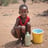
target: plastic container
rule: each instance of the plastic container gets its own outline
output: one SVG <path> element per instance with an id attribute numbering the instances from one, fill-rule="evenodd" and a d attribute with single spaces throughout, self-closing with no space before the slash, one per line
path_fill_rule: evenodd
<path id="1" fill-rule="evenodd" d="M 30 46 L 31 44 L 31 37 L 28 31 L 25 36 L 25 46 Z"/>
<path id="2" fill-rule="evenodd" d="M 33 29 L 32 32 L 33 42 L 36 43 L 42 43 L 43 41 L 43 32 L 45 32 L 41 29 Z"/>

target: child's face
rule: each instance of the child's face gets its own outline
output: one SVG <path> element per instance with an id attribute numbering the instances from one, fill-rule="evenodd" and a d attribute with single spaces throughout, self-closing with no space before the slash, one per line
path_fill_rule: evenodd
<path id="1" fill-rule="evenodd" d="M 26 17 L 28 12 L 27 9 L 21 9 L 20 12 L 20 16 L 21 14 L 22 18 L 25 18 Z"/>

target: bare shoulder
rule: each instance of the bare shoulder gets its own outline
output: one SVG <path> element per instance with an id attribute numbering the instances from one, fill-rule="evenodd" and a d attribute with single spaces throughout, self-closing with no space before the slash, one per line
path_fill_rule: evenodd
<path id="1" fill-rule="evenodd" d="M 16 21 L 19 21 L 21 19 L 17 18 Z"/>

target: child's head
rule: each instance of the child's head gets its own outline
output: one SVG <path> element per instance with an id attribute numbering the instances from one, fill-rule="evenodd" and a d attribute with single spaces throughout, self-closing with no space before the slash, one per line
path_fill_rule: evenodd
<path id="1" fill-rule="evenodd" d="M 19 13 L 22 17 L 23 18 L 27 16 L 28 11 L 28 7 L 25 5 L 21 5 L 19 8 Z"/>

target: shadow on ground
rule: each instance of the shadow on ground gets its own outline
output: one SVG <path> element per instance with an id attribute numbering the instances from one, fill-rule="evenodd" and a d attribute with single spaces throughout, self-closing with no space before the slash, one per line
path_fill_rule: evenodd
<path id="1" fill-rule="evenodd" d="M 18 40 L 16 41 L 9 42 L 4 45 L 4 48 L 21 48 L 22 47 L 20 42 Z"/>
<path id="2" fill-rule="evenodd" d="M 13 41 L 9 42 L 4 45 L 1 46 L 1 48 L 31 48 L 32 47 L 32 43 L 30 46 L 22 46 L 21 41 L 17 40 L 18 41 Z M 30 41 L 34 44 L 32 40 Z"/>

